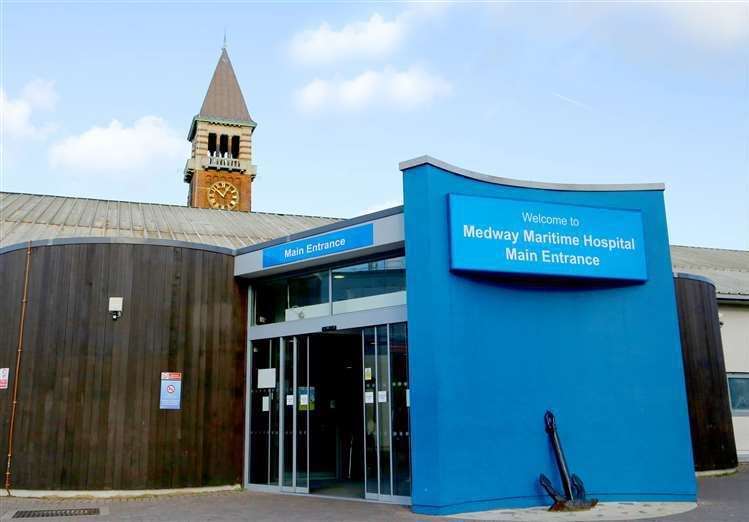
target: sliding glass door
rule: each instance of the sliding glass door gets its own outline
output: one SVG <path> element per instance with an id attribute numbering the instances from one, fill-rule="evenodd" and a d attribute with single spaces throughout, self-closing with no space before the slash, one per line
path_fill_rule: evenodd
<path id="1" fill-rule="evenodd" d="M 365 449 L 365 498 L 387 501 L 406 501 L 411 494 L 409 403 L 407 347 L 405 322 L 394 324 L 363 328 L 362 335 L 364 411 Z"/>
<path id="2" fill-rule="evenodd" d="M 310 415 L 316 415 L 315 383 L 310 381 L 310 338 L 311 334 L 253 341 L 250 360 L 250 400 L 249 462 L 248 479 L 251 486 L 297 493 L 310 493 L 310 454 L 321 441 L 310 441 Z M 406 322 L 361 328 L 361 358 L 363 374 L 360 388 L 350 390 L 350 394 L 358 394 L 363 408 L 364 462 L 359 461 L 364 470 L 364 496 L 369 499 L 396 502 L 408 502 L 411 491 L 408 358 Z M 320 346 L 314 352 L 316 365 L 334 363 L 325 359 L 334 355 Z M 349 461 L 347 467 L 349 476 L 354 465 Z M 329 408 L 336 408 L 335 401 L 328 401 Z M 353 450 L 349 448 L 349 460 L 354 456 Z"/>
<path id="3" fill-rule="evenodd" d="M 282 491 L 298 493 L 309 493 L 308 455 L 309 435 L 309 390 L 308 386 L 309 376 L 309 340 L 307 336 L 295 336 L 282 339 L 283 361 L 283 414 L 281 419 L 283 436 L 282 454 L 283 470 L 281 487 Z"/>
<path id="4" fill-rule="evenodd" d="M 254 341 L 252 345 L 250 383 L 249 483 L 299 493 L 308 493 L 309 482 L 308 478 L 309 408 L 309 371 L 308 358 L 309 348 L 307 335 Z"/>

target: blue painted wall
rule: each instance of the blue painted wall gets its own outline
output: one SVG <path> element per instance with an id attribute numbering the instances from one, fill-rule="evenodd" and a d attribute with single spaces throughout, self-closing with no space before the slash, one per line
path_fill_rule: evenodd
<path id="1" fill-rule="evenodd" d="M 427 164 L 404 171 L 404 198 L 411 391 L 413 510 L 424 514 L 444 514 L 505 507 L 524 507 L 550 503 L 538 483 L 538 474 L 543 472 L 562 490 L 543 422 L 544 410 L 553 409 L 571 471 L 582 477 L 591 496 L 605 500 L 695 501 L 696 493 L 688 416 L 663 196 L 661 191 L 613 192 L 554 191 L 503 186 L 468 179 Z M 648 278 L 645 284 L 575 279 L 521 279 L 492 274 L 450 272 L 447 197 L 449 193 L 642 210 Z"/>

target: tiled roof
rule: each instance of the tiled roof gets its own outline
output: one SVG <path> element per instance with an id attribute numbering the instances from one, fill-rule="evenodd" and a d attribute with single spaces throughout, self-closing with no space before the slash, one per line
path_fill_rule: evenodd
<path id="1" fill-rule="evenodd" d="M 332 218 L 253 212 L 241 212 L 191 208 L 183 206 L 16 193 L 0 192 L 0 247 L 32 240 L 39 240 L 80 237 L 107 237 L 176 240 L 233 248 L 237 248 L 266 241 L 337 221 Z"/>
<path id="2" fill-rule="evenodd" d="M 749 251 L 716 249 L 710 248 L 679 246 L 671 246 L 672 265 L 675 272 L 684 272 L 705 277 L 715 283 L 717 292 L 719 296 L 749 299 Z"/>
<path id="3" fill-rule="evenodd" d="M 240 87 L 225 47 L 222 52 L 212 78 L 206 95 L 197 118 L 225 120 L 236 122 L 254 123 L 249 113 Z"/>

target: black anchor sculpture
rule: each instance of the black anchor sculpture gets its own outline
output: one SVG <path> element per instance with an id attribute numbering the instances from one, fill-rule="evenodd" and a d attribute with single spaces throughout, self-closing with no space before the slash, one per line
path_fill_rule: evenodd
<path id="1" fill-rule="evenodd" d="M 575 474 L 570 475 L 557 431 L 555 416 L 551 411 L 546 411 L 544 416 L 545 428 L 553 448 L 563 485 L 564 496 L 559 493 L 553 486 L 550 480 L 542 473 L 539 477 L 540 484 L 546 491 L 554 502 L 548 511 L 579 511 L 592 509 L 598 503 L 598 499 L 587 499 L 584 485 L 581 479 Z"/>

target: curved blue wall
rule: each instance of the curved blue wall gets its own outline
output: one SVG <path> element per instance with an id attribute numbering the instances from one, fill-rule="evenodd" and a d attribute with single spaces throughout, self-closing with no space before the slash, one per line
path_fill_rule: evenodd
<path id="1" fill-rule="evenodd" d="M 413 511 L 428 514 L 446 514 L 504 507 L 525 507 L 550 503 L 537 482 L 541 471 L 562 489 L 543 423 L 544 410 L 554 410 L 570 469 L 582 477 L 590 495 L 603 500 L 695 501 L 696 491 L 663 193 L 657 190 L 594 192 L 546 190 L 499 185 L 467 178 L 427 163 L 404 169 L 404 199 L 411 391 Z M 526 278 L 450 270 L 448 215 L 448 194 L 458 194 L 634 210 L 642 213 L 648 279 L 643 283 L 579 279 Z"/>

